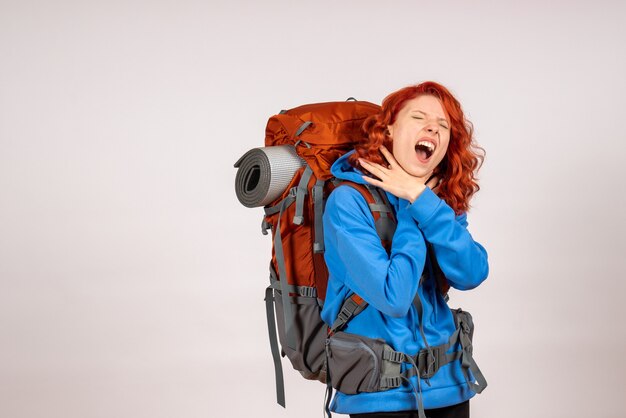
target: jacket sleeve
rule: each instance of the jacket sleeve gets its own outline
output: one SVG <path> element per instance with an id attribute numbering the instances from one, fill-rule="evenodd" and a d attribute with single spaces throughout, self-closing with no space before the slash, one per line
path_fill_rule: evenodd
<path id="1" fill-rule="evenodd" d="M 396 215 L 398 221 L 390 255 L 386 252 L 376 231 L 373 216 L 366 201 L 358 191 L 348 186 L 340 186 L 332 192 L 327 201 L 323 219 L 326 249 L 325 258 L 330 275 L 344 280 L 345 285 L 382 313 L 397 317 L 405 315 L 411 307 L 425 263 L 426 247 L 424 238 L 407 209 L 400 210 Z"/>
<path id="2" fill-rule="evenodd" d="M 489 270 L 487 253 L 484 247 L 473 239 L 467 228 L 467 216 L 466 212 L 456 217 L 453 209 L 443 200 L 436 195 L 428 186 L 413 203 L 408 206 L 409 210 L 428 242 L 432 243 L 436 258 L 442 270 L 452 287 L 461 290 L 468 290 L 476 287 L 487 278 Z"/>

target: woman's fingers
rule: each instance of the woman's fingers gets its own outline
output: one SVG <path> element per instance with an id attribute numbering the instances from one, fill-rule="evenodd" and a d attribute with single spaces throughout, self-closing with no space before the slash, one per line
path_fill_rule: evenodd
<path id="1" fill-rule="evenodd" d="M 362 164 L 364 163 L 371 167 L 377 169 L 379 174 L 387 174 L 387 171 L 392 170 L 398 166 L 397 162 L 394 156 L 387 150 L 388 149 L 381 144 L 380 150 L 383 155 L 389 164 L 388 167 L 372 162 L 365 160 L 361 158 L 359 160 Z"/>
<path id="2" fill-rule="evenodd" d="M 368 183 L 381 188 L 399 197 L 411 200 L 417 187 L 422 191 L 424 186 L 428 187 L 436 193 L 437 192 L 440 179 L 431 172 L 432 177 L 425 176 L 425 177 L 411 175 L 399 164 L 391 152 L 385 147 L 381 145 L 380 152 L 389 164 L 388 167 L 367 160 L 363 158 L 359 158 L 359 162 L 363 168 L 367 170 L 374 178 L 366 176 L 362 176 L 364 180 Z"/>
<path id="3" fill-rule="evenodd" d="M 397 163 L 394 156 L 388 151 L 384 145 L 380 145 L 380 150 L 383 155 L 389 163 L 390 167 L 392 167 L 396 165 Z"/>
<path id="4" fill-rule="evenodd" d="M 384 172 L 385 168 L 380 165 L 379 164 L 368 161 L 362 158 L 359 158 L 359 162 L 365 167 L 367 168 L 367 170 L 376 175 L 380 178 L 380 174 L 384 174 Z"/>
<path id="5" fill-rule="evenodd" d="M 364 176 L 360 176 L 367 182 L 375 186 L 382 187 L 384 188 L 385 184 L 379 180 L 370 177 Z"/>

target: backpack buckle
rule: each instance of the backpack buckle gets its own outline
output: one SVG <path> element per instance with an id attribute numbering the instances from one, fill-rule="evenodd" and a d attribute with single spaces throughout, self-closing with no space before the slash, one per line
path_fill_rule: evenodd
<path id="1" fill-rule="evenodd" d="M 350 320 L 352 316 L 352 312 L 348 309 L 345 309 L 345 308 L 341 310 L 338 315 L 337 320 L 341 320 L 344 323 L 348 322 L 349 318 Z"/>
<path id="2" fill-rule="evenodd" d="M 423 349 L 418 353 L 417 358 L 417 364 L 420 374 L 420 378 L 427 379 L 433 376 L 438 370 L 440 366 L 439 350 L 435 349 Z"/>

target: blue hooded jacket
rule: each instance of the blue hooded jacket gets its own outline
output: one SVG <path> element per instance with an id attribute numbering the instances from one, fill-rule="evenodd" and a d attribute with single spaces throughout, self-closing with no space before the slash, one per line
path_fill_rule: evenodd
<path id="1" fill-rule="evenodd" d="M 423 330 L 429 346 L 445 344 L 456 329 L 451 311 L 432 280 L 419 281 L 426 263 L 426 241 L 432 244 L 438 262 L 450 285 L 456 289 L 465 290 L 474 288 L 488 277 L 487 250 L 472 238 L 467 229 L 466 213 L 456 216 L 452 208 L 427 187 L 413 203 L 385 192 L 396 214 L 397 224 L 389 256 L 383 247 L 375 228 L 374 219 L 367 202 L 357 190 L 348 186 L 339 186 L 331 193 L 327 200 L 323 220 L 325 239 L 325 259 L 329 272 L 328 288 L 322 313 L 323 320 L 330 325 L 334 322 L 345 299 L 355 292 L 370 305 L 349 322 L 342 331 L 374 338 L 383 338 L 394 350 L 413 355 L 425 347 L 419 330 L 418 315 L 413 302 L 417 291 L 423 304 Z M 417 410 L 417 400 L 411 386 L 406 385 L 385 391 L 350 395 L 336 392 L 330 410 L 342 414 L 394 411 Z M 459 360 L 442 366 L 429 380 L 430 386 L 422 379 L 421 390 L 425 409 L 438 408 L 460 403 L 476 395 L 466 384 Z M 363 173 L 349 164 L 347 160 L 352 151 L 337 159 L 330 170 L 336 178 L 367 184 L 361 177 Z M 417 388 L 417 376 L 412 376 L 411 383 Z M 460 349 L 454 346 L 450 352 Z"/>

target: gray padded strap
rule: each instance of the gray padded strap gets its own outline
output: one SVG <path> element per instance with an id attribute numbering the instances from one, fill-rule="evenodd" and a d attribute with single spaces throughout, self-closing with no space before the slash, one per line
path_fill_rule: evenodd
<path id="1" fill-rule="evenodd" d="M 369 206 L 371 211 L 374 211 L 381 212 L 381 217 L 384 212 L 385 214 L 391 212 L 391 211 L 386 205 L 382 204 L 374 203 L 370 203 Z"/>
<path id="2" fill-rule="evenodd" d="M 280 281 L 284 287 L 282 290 L 282 296 L 284 317 L 286 340 L 286 345 L 290 348 L 294 350 L 296 349 L 295 333 L 293 327 L 294 323 L 293 318 L 293 310 L 289 296 L 288 284 L 288 280 L 285 263 L 283 250 L 282 239 L 280 231 L 280 227 L 281 219 L 286 207 L 295 201 L 295 188 L 292 188 L 288 197 L 283 200 L 274 237 L 274 247 L 276 260 L 278 265 Z"/>
<path id="3" fill-rule="evenodd" d="M 390 207 L 391 205 L 388 199 L 386 192 L 384 190 L 380 190 L 380 194 L 382 198 L 382 199 L 387 206 Z"/>
<path id="4" fill-rule="evenodd" d="M 363 301 L 361 305 L 357 304 L 350 296 L 344 302 L 341 308 L 337 318 L 333 324 L 330 329 L 331 334 L 343 328 L 353 317 L 357 315 L 361 312 L 368 306 L 367 302 Z"/>
<path id="5" fill-rule="evenodd" d="M 379 190 L 377 187 L 370 184 L 366 184 L 365 186 L 372 194 L 376 203 L 384 203 L 380 195 Z"/>
<path id="6" fill-rule="evenodd" d="M 325 182 L 324 180 L 317 180 L 312 190 L 313 198 L 315 223 L 314 228 L 315 235 L 314 240 L 314 253 L 324 253 L 324 246 L 323 221 L 322 221 L 324 205 L 323 193 Z"/>
<path id="7" fill-rule="evenodd" d="M 370 185 L 366 186 L 371 193 L 375 201 L 375 205 L 380 205 L 385 208 L 385 210 L 381 212 L 381 217 L 385 217 L 387 216 L 387 212 L 391 212 L 387 208 L 384 201 L 380 195 L 379 190 L 379 189 Z"/>
<path id="8" fill-rule="evenodd" d="M 378 211 L 380 214 L 380 218 L 376 221 L 375 225 L 377 233 L 382 240 L 391 241 L 395 232 L 397 225 L 388 214 L 392 212 L 391 207 L 387 199 L 382 197 L 385 193 L 384 191 L 370 185 L 367 185 L 368 190 L 370 191 L 376 203 L 369 204 L 371 211 Z"/>
<path id="9" fill-rule="evenodd" d="M 285 397 L 283 371 L 278 348 L 278 342 L 275 319 L 273 290 L 270 285 L 266 290 L 265 294 L 266 312 L 271 351 L 273 359 L 275 372 L 277 403 L 284 407 L 285 407 Z"/>
<path id="10" fill-rule="evenodd" d="M 364 186 L 370 191 L 375 202 L 373 203 L 368 203 L 369 207 L 372 212 L 380 212 L 380 218 L 376 221 L 375 225 L 377 233 L 381 240 L 391 241 L 395 232 L 397 225 L 388 215 L 388 213 L 392 213 L 391 205 L 386 197 L 385 192 L 371 185 L 367 184 Z M 341 180 L 333 177 L 331 180 L 335 187 L 338 187 L 342 182 Z"/>
<path id="11" fill-rule="evenodd" d="M 306 168 L 303 173 L 299 183 L 297 187 L 296 204 L 296 209 L 295 214 L 293 219 L 293 223 L 298 225 L 302 224 L 303 220 L 303 214 L 304 198 L 308 192 L 307 187 L 312 174 L 312 170 L 308 164 L 307 164 Z"/>

